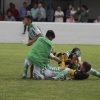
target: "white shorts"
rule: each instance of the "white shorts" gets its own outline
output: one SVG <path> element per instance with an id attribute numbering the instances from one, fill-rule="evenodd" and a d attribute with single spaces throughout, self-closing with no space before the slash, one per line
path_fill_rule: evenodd
<path id="1" fill-rule="evenodd" d="M 45 78 L 51 78 L 57 75 L 59 72 L 57 72 L 46 69 L 44 72 L 45 76 Z"/>

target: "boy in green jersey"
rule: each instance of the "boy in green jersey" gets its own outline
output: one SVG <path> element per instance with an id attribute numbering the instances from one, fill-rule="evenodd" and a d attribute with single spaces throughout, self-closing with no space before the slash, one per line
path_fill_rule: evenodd
<path id="1" fill-rule="evenodd" d="M 27 46 L 31 46 L 34 42 L 36 42 L 37 39 L 42 36 L 42 33 L 40 28 L 34 24 L 32 23 L 33 19 L 33 17 L 29 15 L 28 15 L 26 16 L 25 17 L 23 23 L 27 26 L 29 27 L 27 28 L 28 34 L 28 41 Z M 30 76 L 32 79 L 33 76 L 33 72 L 32 74 L 33 70 L 33 65 L 31 65 L 30 72 Z"/>
<path id="2" fill-rule="evenodd" d="M 33 64 L 39 68 L 40 68 L 42 74 L 43 73 L 44 73 L 45 68 L 44 67 L 45 63 L 46 63 L 51 52 L 53 47 L 53 45 L 51 41 L 55 38 L 55 33 L 51 30 L 49 30 L 46 35 L 46 37 L 42 37 L 38 38 L 39 39 L 35 42 L 34 46 L 31 51 L 27 56 L 24 64 L 24 72 L 22 78 L 26 78 L 27 74 L 27 70 L 29 66 Z"/>
<path id="3" fill-rule="evenodd" d="M 29 15 L 28 15 L 26 16 L 25 17 L 23 23 L 27 26 L 29 27 L 27 29 L 28 33 L 28 37 L 29 39 L 27 45 L 29 46 L 33 44 L 35 42 L 36 42 L 37 39 L 42 36 L 42 33 L 40 28 L 36 25 L 32 23 L 33 19 L 33 17 Z"/>

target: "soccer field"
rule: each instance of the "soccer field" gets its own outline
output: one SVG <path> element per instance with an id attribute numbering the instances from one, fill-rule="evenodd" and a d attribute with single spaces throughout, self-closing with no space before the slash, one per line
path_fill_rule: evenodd
<path id="1" fill-rule="evenodd" d="M 26 45 L 22 44 L 0 44 L 0 100 L 100 100 L 100 79 L 91 75 L 90 76 L 87 80 L 77 81 L 73 80 L 68 81 L 64 81 L 46 80 L 39 80 L 27 79 L 25 80 L 21 79 L 23 71 L 23 64 L 26 56 L 29 51 L 31 50 L 32 46 L 28 47 Z M 92 64 L 93 68 L 96 69 L 100 72 L 100 46 L 73 45 L 55 45 L 54 51 L 64 52 L 71 49 L 75 47 L 79 47 L 81 49 L 82 55 L 82 61 L 87 61 Z M 57 63 L 53 61 L 51 61 L 51 65 L 57 66 Z M 29 75 L 29 72 L 28 73 Z"/>

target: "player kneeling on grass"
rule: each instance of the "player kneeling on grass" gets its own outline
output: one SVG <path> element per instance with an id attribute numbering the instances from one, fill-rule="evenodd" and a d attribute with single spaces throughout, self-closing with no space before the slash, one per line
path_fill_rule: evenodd
<path id="1" fill-rule="evenodd" d="M 79 64 L 79 63 L 83 62 L 81 60 L 81 52 L 79 48 L 75 47 L 75 48 L 72 49 L 74 50 L 69 50 L 65 53 L 54 52 L 54 56 L 55 55 L 60 58 L 61 62 L 58 63 L 59 67 L 61 67 L 65 66 L 65 68 L 68 68 L 76 70 L 80 67 Z M 92 68 L 91 68 L 89 72 L 89 74 L 93 75 L 100 78 L 100 73 L 96 70 Z M 77 58 L 77 63 L 75 62 L 76 63 L 72 63 L 71 61 L 73 58 L 73 56 L 75 56 L 75 54 Z"/>
<path id="2" fill-rule="evenodd" d="M 83 62 L 80 67 L 80 70 L 73 70 L 69 68 L 67 68 L 58 74 L 57 76 L 53 77 L 53 79 L 57 79 L 64 78 L 62 79 L 66 78 L 67 75 L 67 78 L 79 80 L 87 79 L 89 76 L 89 74 L 87 72 L 91 69 L 91 65 L 87 62 Z"/>
<path id="3" fill-rule="evenodd" d="M 45 69 L 44 68 L 45 63 L 46 63 L 49 56 L 53 47 L 53 45 L 51 41 L 55 38 L 55 33 L 51 30 L 49 30 L 46 35 L 46 37 L 39 37 L 37 41 L 35 42 L 34 46 L 31 51 L 27 56 L 24 64 L 24 72 L 22 78 L 26 78 L 27 76 L 27 71 L 29 66 L 33 64 L 36 66 L 38 67 L 36 68 L 40 68 L 41 72 L 41 76 L 43 74 Z"/>
<path id="4" fill-rule="evenodd" d="M 61 60 L 57 57 L 55 57 L 51 52 L 47 62 L 45 63 L 44 68 L 44 73 L 42 77 L 40 73 L 41 71 L 41 69 L 36 67 L 35 65 L 34 68 L 34 73 L 33 71 L 34 78 L 38 80 L 39 79 L 50 79 L 54 76 L 58 74 L 60 72 L 65 69 L 64 67 L 62 68 L 58 67 L 54 67 L 50 65 L 50 59 L 54 60 L 58 62 Z"/>

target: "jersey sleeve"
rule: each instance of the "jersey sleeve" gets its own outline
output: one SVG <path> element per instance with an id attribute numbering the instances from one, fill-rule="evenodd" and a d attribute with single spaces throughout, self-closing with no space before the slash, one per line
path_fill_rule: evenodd
<path id="1" fill-rule="evenodd" d="M 36 34 L 37 35 L 41 33 L 40 29 L 35 25 L 34 25 L 32 29 Z"/>
<path id="2" fill-rule="evenodd" d="M 52 59 L 55 57 L 51 52 L 49 58 Z"/>

